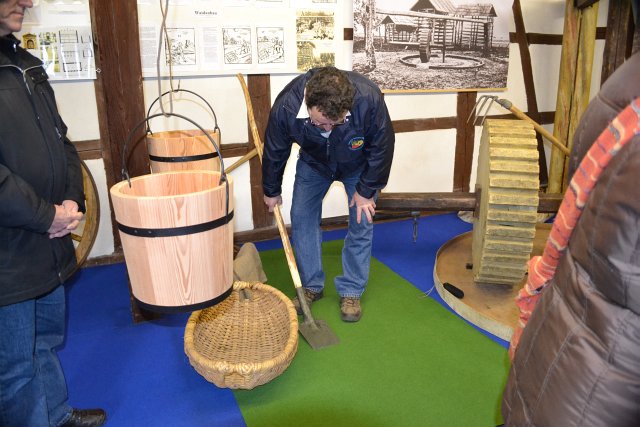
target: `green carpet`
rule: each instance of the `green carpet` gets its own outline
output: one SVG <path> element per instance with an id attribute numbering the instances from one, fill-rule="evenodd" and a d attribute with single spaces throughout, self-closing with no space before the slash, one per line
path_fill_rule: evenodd
<path id="1" fill-rule="evenodd" d="M 324 243 L 323 258 L 327 280 L 324 298 L 312 305 L 314 319 L 325 320 L 341 340 L 340 344 L 314 351 L 301 336 L 297 353 L 288 369 L 269 383 L 251 390 L 238 390 L 234 393 L 248 427 L 265 426 L 329 426 L 370 427 L 437 426 L 492 427 L 502 423 L 499 409 L 502 392 L 508 371 L 506 349 L 486 337 L 403 279 L 377 260 L 372 259 L 369 285 L 362 299 L 363 316 L 359 323 L 349 324 L 341 321 L 333 277 L 341 273 L 341 240 Z M 261 259 L 270 284 L 292 297 L 295 293 L 283 250 L 261 251 Z"/>

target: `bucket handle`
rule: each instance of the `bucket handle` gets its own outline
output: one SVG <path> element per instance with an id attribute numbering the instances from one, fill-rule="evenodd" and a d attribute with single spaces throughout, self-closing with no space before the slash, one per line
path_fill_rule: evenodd
<path id="1" fill-rule="evenodd" d="M 122 170 L 121 168 L 122 179 L 128 181 L 129 187 L 131 187 L 131 179 L 127 170 L 126 159 L 127 147 L 131 141 L 135 133 L 142 125 L 147 124 L 151 119 L 162 116 L 173 116 L 187 121 L 198 128 L 206 136 L 213 146 L 215 151 L 220 159 L 220 182 L 225 182 L 226 198 L 226 216 L 229 212 L 229 183 L 224 169 L 224 164 L 220 149 L 215 141 L 208 132 L 197 123 L 188 117 L 176 113 L 169 112 L 165 113 L 160 113 L 148 116 L 137 124 L 134 127 L 129 133 L 122 150 Z"/>
<path id="2" fill-rule="evenodd" d="M 149 117 L 152 109 L 155 104 L 163 97 L 168 94 L 178 92 L 184 92 L 189 93 L 197 97 L 205 103 L 211 112 L 213 116 L 214 120 L 214 132 L 217 131 L 220 133 L 220 129 L 217 122 L 217 116 L 214 110 L 208 101 L 203 97 L 197 93 L 193 91 L 185 89 L 177 88 L 163 93 L 153 101 L 150 105 L 146 116 Z M 146 123 L 146 134 L 153 134 L 150 127 L 149 120 Z M 166 113 L 169 114 L 174 114 L 172 113 Z"/>

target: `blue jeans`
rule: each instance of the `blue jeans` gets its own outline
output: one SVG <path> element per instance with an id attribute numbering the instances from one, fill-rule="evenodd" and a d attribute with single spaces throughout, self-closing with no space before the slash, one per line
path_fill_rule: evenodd
<path id="1" fill-rule="evenodd" d="M 322 232 L 320 227 L 322 211 L 322 202 L 333 181 L 322 176 L 300 158 L 297 162 L 291 210 L 292 234 L 292 243 L 303 286 L 314 292 L 319 292 L 324 288 L 325 276 L 322 264 Z M 364 215 L 359 225 L 356 217 L 357 209 L 355 205 L 349 209 L 348 230 L 342 252 L 343 275 L 335 277 L 335 286 L 340 297 L 353 297 L 360 298 L 364 291 L 368 282 L 373 231 L 373 226 Z M 345 188 L 349 203 L 353 196 L 362 171 L 358 171 L 351 176 L 340 179 Z"/>
<path id="2" fill-rule="evenodd" d="M 63 286 L 58 286 L 54 291 L 39 298 L 0 307 L 0 425 L 4 427 L 22 426 L 35 427 L 58 426 L 67 420 L 72 410 L 67 401 L 67 388 L 63 372 L 55 349 L 63 343 L 65 331 L 65 291 Z"/>

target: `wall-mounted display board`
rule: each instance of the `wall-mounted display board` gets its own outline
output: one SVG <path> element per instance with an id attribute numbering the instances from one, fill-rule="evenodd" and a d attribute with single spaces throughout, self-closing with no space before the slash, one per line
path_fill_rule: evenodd
<path id="1" fill-rule="evenodd" d="M 21 45 L 35 56 L 41 59 L 51 80 L 65 80 L 96 79 L 96 72 L 88 0 L 34 0 L 33 7 L 26 10 L 21 33 L 14 34 L 21 40 Z"/>
<path id="2" fill-rule="evenodd" d="M 342 0 L 168 0 L 138 0 L 138 10 L 143 77 L 165 76 L 222 75 L 241 73 L 251 74 L 288 73 L 301 72 L 313 67 L 328 65 L 343 67 L 349 60 L 350 52 L 343 53 L 343 39 L 344 17 Z M 166 31 L 161 31 L 164 18 Z"/>

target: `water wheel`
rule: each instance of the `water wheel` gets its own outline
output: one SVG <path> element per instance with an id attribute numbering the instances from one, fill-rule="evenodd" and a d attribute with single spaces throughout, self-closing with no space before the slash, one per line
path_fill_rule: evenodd
<path id="1" fill-rule="evenodd" d="M 419 19 L 418 31 L 419 51 L 420 63 L 427 63 L 430 61 L 431 53 L 432 31 L 432 24 L 428 23 L 427 18 L 421 17 Z"/>
<path id="2" fill-rule="evenodd" d="M 480 204 L 475 213 L 472 246 L 473 274 L 475 282 L 496 284 L 513 285 L 520 283 L 527 270 L 527 263 L 530 258 L 536 230 L 539 184 L 539 173 L 537 143 L 535 131 L 530 123 L 519 120 L 486 119 L 484 125 L 479 151 L 476 190 Z"/>

